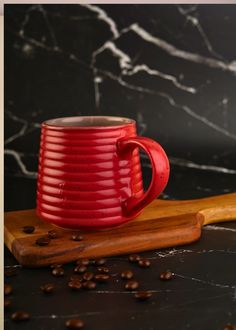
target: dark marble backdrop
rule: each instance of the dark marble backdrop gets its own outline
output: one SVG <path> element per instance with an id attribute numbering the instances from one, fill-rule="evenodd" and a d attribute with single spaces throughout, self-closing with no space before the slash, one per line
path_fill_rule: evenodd
<path id="1" fill-rule="evenodd" d="M 137 120 L 139 133 L 157 140 L 164 146 L 171 163 L 171 178 L 162 198 L 191 198 L 235 191 L 236 179 L 236 5 L 38 5 L 30 5 L 5 5 L 5 173 L 5 210 L 34 207 L 40 130 L 40 123 L 46 119 L 63 116 L 90 115 L 114 115 L 130 117 Z M 144 178 L 147 186 L 151 171 L 145 157 L 143 161 Z"/>

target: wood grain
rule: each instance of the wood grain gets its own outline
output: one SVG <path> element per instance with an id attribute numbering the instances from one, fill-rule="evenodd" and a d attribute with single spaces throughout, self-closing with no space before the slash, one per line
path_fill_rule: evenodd
<path id="1" fill-rule="evenodd" d="M 94 257 L 115 255 L 131 253 L 186 244 L 190 243 L 200 238 L 202 225 L 223 221 L 231 221 L 236 219 L 236 194 L 228 194 L 224 195 L 201 199 L 180 201 L 172 201 L 156 200 L 148 206 L 138 218 L 124 225 L 111 230 L 91 232 L 80 232 L 84 239 L 79 242 L 71 240 L 71 236 L 74 231 L 62 229 L 41 221 L 36 215 L 34 210 L 28 210 L 9 212 L 5 213 L 5 224 L 4 229 L 5 243 L 22 266 L 33 267 L 37 267 L 49 265 L 53 263 L 67 263 L 83 257 L 93 258 Z M 50 229 L 55 229 L 59 235 L 59 238 L 51 240 L 50 245 L 41 247 L 35 244 L 36 239 L 46 234 Z M 36 226 L 34 234 L 25 234 L 21 228 L 26 225 Z"/>

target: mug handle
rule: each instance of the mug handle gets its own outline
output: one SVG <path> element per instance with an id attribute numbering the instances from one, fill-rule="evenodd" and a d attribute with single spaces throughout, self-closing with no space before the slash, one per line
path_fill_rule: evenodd
<path id="1" fill-rule="evenodd" d="M 147 154 L 149 156 L 152 168 L 152 177 L 151 182 L 148 189 L 141 198 L 134 195 L 128 198 L 124 203 L 123 208 L 125 216 L 132 217 L 137 215 L 142 209 L 153 201 L 164 189 L 168 181 L 170 169 L 169 165 L 169 161 L 165 152 L 162 147 L 158 143 L 153 140 L 149 138 L 136 136 L 136 137 L 121 138 L 117 142 L 118 154 L 125 157 L 131 154 L 135 148 L 139 147 L 144 150 Z"/>

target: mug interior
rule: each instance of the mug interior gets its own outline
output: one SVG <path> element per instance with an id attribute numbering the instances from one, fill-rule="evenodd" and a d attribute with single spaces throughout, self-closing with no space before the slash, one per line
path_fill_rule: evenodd
<path id="1" fill-rule="evenodd" d="M 44 122 L 45 125 L 61 127 L 106 127 L 121 126 L 134 123 L 135 121 L 131 119 L 123 117 L 103 116 L 77 116 L 75 117 L 67 117 L 51 119 Z"/>

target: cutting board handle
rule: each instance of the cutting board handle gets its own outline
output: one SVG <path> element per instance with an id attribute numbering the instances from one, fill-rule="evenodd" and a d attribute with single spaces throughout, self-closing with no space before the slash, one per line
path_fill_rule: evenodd
<path id="1" fill-rule="evenodd" d="M 192 200 L 192 209 L 190 205 L 191 201 L 189 201 L 189 210 L 196 211 L 198 217 L 201 221 L 202 225 L 204 225 L 221 222 L 222 221 L 229 221 L 236 220 L 236 193 L 232 193 L 230 194 L 220 195 L 201 199 L 197 200 Z"/>
<path id="2" fill-rule="evenodd" d="M 193 214 L 198 215 L 200 221 L 202 225 L 224 221 L 236 220 L 236 193 L 227 194 L 190 200 L 162 200 L 158 199 L 153 202 L 151 206 L 145 209 L 140 219 L 141 221 L 145 220 L 154 219 L 159 219 L 165 217 L 171 217 L 179 215 Z"/>
<path id="3" fill-rule="evenodd" d="M 221 222 L 236 220 L 236 203 L 234 204 L 228 204 L 225 206 L 221 205 L 206 209 L 202 210 L 198 212 L 197 216 L 201 218 L 202 224 L 204 225 Z"/>

